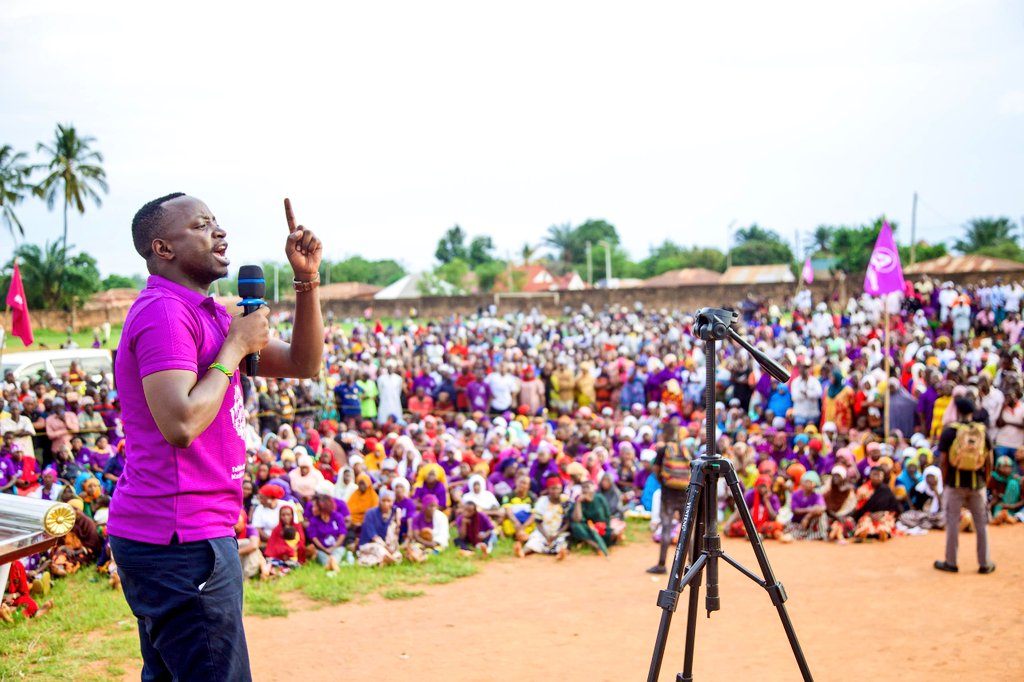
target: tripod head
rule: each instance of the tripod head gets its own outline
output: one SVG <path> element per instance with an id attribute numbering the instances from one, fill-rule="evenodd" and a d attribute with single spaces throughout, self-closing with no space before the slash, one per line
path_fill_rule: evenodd
<path id="1" fill-rule="evenodd" d="M 733 326 L 738 319 L 738 313 L 730 309 L 702 308 L 696 312 L 696 328 L 697 336 L 706 342 L 711 341 L 720 341 L 729 338 L 746 350 L 770 376 L 781 382 L 789 382 L 790 374 L 777 362 L 753 346 L 737 333 Z"/>

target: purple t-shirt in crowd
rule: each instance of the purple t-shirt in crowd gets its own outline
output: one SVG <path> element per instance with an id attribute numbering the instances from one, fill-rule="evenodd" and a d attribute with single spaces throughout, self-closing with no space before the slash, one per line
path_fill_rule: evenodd
<path id="1" fill-rule="evenodd" d="M 347 530 L 344 520 L 341 514 L 334 511 L 326 522 L 318 516 L 312 517 L 306 530 L 306 536 L 311 543 L 314 538 L 318 540 L 326 547 L 330 548 L 339 542 L 338 537 L 344 536 Z"/>
<path id="2" fill-rule="evenodd" d="M 466 393 L 469 404 L 472 411 L 477 411 L 488 412 L 490 405 L 491 391 L 487 384 L 475 381 L 466 387 Z"/>
<path id="3" fill-rule="evenodd" d="M 793 514 L 793 520 L 798 522 L 803 520 L 805 514 L 804 510 L 817 506 L 825 506 L 824 497 L 816 491 L 809 494 L 805 493 L 803 489 L 799 489 L 793 492 L 791 500 L 791 506 Z"/>
<path id="4" fill-rule="evenodd" d="M 215 361 L 227 334 L 232 316 L 211 298 L 158 276 L 152 276 L 128 312 L 113 369 L 121 403 L 126 442 L 126 465 L 109 508 L 108 534 L 151 544 L 169 544 L 175 534 L 183 542 L 233 536 L 242 502 L 241 482 L 245 464 L 244 430 L 246 417 L 237 369 L 233 376 L 219 410 L 209 427 L 186 448 L 176 448 L 164 439 L 147 404 L 142 379 L 160 371 L 183 370 L 204 376 L 210 364 Z"/>

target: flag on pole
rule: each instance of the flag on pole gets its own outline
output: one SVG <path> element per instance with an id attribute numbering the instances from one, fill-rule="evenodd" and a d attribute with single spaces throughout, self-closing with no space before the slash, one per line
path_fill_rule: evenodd
<path id="1" fill-rule="evenodd" d="M 904 279 L 898 251 L 888 222 L 884 221 L 883 226 L 876 241 L 866 273 L 864 287 L 867 294 L 874 296 L 879 296 L 904 291 Z"/>
<path id="2" fill-rule="evenodd" d="M 808 257 L 805 262 L 803 267 L 801 276 L 804 282 L 809 285 L 813 283 L 814 277 L 813 269 L 810 257 Z"/>
<path id="3" fill-rule="evenodd" d="M 34 340 L 26 297 L 17 261 L 15 261 L 10 287 L 5 301 L 12 311 L 12 325 L 11 334 L 20 338 L 25 346 L 31 345 Z"/>

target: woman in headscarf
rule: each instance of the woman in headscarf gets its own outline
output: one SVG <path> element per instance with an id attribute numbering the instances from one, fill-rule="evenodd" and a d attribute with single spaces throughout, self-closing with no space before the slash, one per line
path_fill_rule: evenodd
<path id="1" fill-rule="evenodd" d="M 301 524 L 295 522 L 295 511 L 290 505 L 283 505 L 279 514 L 279 523 L 272 531 L 264 551 L 264 555 L 271 567 L 271 573 L 279 575 L 284 574 L 304 563 L 307 557 L 305 532 Z"/>
<path id="2" fill-rule="evenodd" d="M 751 515 L 754 526 L 760 535 L 766 538 L 777 539 L 784 542 L 791 542 L 793 537 L 785 533 L 784 525 L 776 519 L 781 508 L 779 499 L 770 489 L 772 481 L 768 475 L 760 475 L 757 480 L 755 487 L 747 491 L 744 498 Z M 726 534 L 730 537 L 746 537 L 746 529 L 737 510 L 725 523 Z"/>
<path id="3" fill-rule="evenodd" d="M 370 476 L 365 473 L 360 473 L 356 480 L 357 489 L 352 493 L 347 502 L 351 515 L 353 528 L 357 530 L 363 525 L 367 511 L 378 506 L 379 500 L 378 494 L 374 489 Z"/>
<path id="4" fill-rule="evenodd" d="M 344 518 L 338 510 L 334 498 L 328 495 L 317 495 L 314 499 L 314 515 L 310 519 L 306 530 L 307 536 L 315 549 L 317 562 L 326 567 L 328 572 L 336 571 L 342 563 L 354 563 L 354 556 L 345 548 L 344 541 L 347 533 L 347 529 Z"/>
<path id="5" fill-rule="evenodd" d="M 856 497 L 853 484 L 847 477 L 849 472 L 845 466 L 838 464 L 833 466 L 831 473 L 822 491 L 822 495 L 830 525 L 828 539 L 840 542 L 842 545 L 846 542 L 845 538 L 852 536 L 855 523 L 851 516 L 856 507 Z"/>
<path id="6" fill-rule="evenodd" d="M 1013 474 L 1013 462 L 1011 458 L 1005 455 L 997 458 L 995 468 L 988 482 L 989 495 L 991 502 L 991 524 L 998 525 L 1004 523 L 1015 523 L 1019 520 L 1015 516 L 1024 506 L 1024 502 L 1021 498 L 1021 489 L 1020 482 Z"/>
<path id="7" fill-rule="evenodd" d="M 461 498 L 461 504 L 473 503 L 478 511 L 487 515 L 493 520 L 500 519 L 503 514 L 498 500 L 487 488 L 485 479 L 479 474 L 475 474 L 470 477 L 466 491 Z"/>
<path id="8" fill-rule="evenodd" d="M 919 528 L 924 530 L 937 529 L 943 529 L 945 525 L 942 472 L 938 466 L 927 466 L 910 493 L 910 500 L 911 508 L 899 515 L 899 523 L 908 529 L 913 528 Z"/>
<path id="9" fill-rule="evenodd" d="M 609 513 L 612 519 L 622 519 L 624 515 L 623 502 L 623 494 L 616 484 L 612 473 L 605 472 L 601 477 L 598 487 L 598 494 L 604 497 L 609 509 Z"/>
<path id="10" fill-rule="evenodd" d="M 435 496 L 428 494 L 423 496 L 422 501 L 423 505 L 421 510 L 412 517 L 410 535 L 412 544 L 417 544 L 424 550 L 436 554 L 447 549 L 450 540 L 449 521 L 447 517 L 438 507 L 438 501 Z"/>
<path id="11" fill-rule="evenodd" d="M 857 491 L 857 507 L 852 515 L 857 523 L 854 530 L 854 537 L 860 539 L 875 537 L 882 541 L 888 540 L 894 534 L 897 515 L 899 511 L 899 504 L 892 490 L 886 482 L 886 473 L 884 468 L 876 465 L 871 468 L 869 478 Z"/>
<path id="12" fill-rule="evenodd" d="M 297 444 L 297 440 L 292 427 L 290 424 L 285 423 L 280 426 L 277 434 L 280 445 L 289 448 L 294 448 Z"/>
<path id="13" fill-rule="evenodd" d="M 822 424 L 830 422 L 834 423 L 839 434 L 847 434 L 853 425 L 853 405 L 855 393 L 845 380 L 840 369 L 834 369 L 827 387 L 822 397 Z"/>
<path id="14" fill-rule="evenodd" d="M 788 530 L 796 539 L 825 540 L 828 535 L 830 523 L 826 511 L 826 506 L 824 498 L 818 491 L 821 482 L 818 474 L 814 471 L 806 471 L 802 476 L 799 483 L 799 489 L 793 492 L 791 500 L 792 520 Z"/>
<path id="15" fill-rule="evenodd" d="M 385 489 L 380 492 L 378 505 L 367 511 L 360 532 L 358 554 L 358 563 L 363 566 L 393 565 L 402 561 L 399 539 L 399 526 L 401 522 L 401 513 L 394 508 L 394 494 L 391 490 Z"/>
<path id="16" fill-rule="evenodd" d="M 416 482 L 413 489 L 413 497 L 422 507 L 422 497 L 427 494 L 432 494 L 437 498 L 439 507 L 443 511 L 447 511 L 449 504 L 449 498 L 447 486 L 447 477 L 442 467 L 435 463 L 428 463 L 421 466 L 416 476 Z"/>
<path id="17" fill-rule="evenodd" d="M 611 518 L 607 503 L 603 495 L 597 494 L 596 487 L 592 481 L 587 480 L 582 483 L 580 494 L 573 505 L 570 514 L 570 533 L 572 538 L 589 546 L 597 552 L 608 557 L 608 547 L 620 539 L 623 528 L 617 532 L 611 526 Z"/>
<path id="18" fill-rule="evenodd" d="M 480 550 L 485 557 L 489 556 L 497 539 L 497 534 L 494 529 L 494 524 L 488 516 L 479 512 L 475 503 L 471 500 L 463 502 L 462 511 L 455 523 L 458 533 L 455 542 L 463 555 L 470 554 L 475 550 Z"/>
<path id="19" fill-rule="evenodd" d="M 335 488 L 335 497 L 347 503 L 351 495 L 358 487 L 355 481 L 355 477 L 351 467 L 345 466 L 340 470 Z"/>
<path id="20" fill-rule="evenodd" d="M 529 475 L 531 483 L 531 491 L 535 494 L 539 495 L 546 487 L 546 481 L 553 476 L 559 476 L 560 472 L 557 464 L 552 455 L 551 445 L 546 442 L 541 442 L 538 446 L 536 459 L 531 463 Z"/>

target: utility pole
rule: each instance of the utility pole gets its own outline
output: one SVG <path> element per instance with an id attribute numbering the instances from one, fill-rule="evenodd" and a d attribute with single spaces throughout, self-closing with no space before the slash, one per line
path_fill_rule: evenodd
<path id="1" fill-rule="evenodd" d="M 592 250 L 592 243 L 589 241 L 586 242 L 587 277 L 588 287 L 593 288 L 593 273 Z"/>
<path id="2" fill-rule="evenodd" d="M 605 254 L 605 289 L 611 288 L 612 271 L 611 264 L 611 252 L 612 246 L 607 240 L 600 240 L 598 243 L 604 248 Z"/>
<path id="3" fill-rule="evenodd" d="M 508 293 L 512 293 L 514 290 L 512 264 L 512 259 L 510 251 L 506 251 L 506 267 L 507 289 Z"/>
<path id="4" fill-rule="evenodd" d="M 911 226 L 910 260 L 911 265 L 915 264 L 916 260 L 916 214 L 918 198 L 916 190 L 913 195 Z"/>
<path id="5" fill-rule="evenodd" d="M 732 237 L 733 229 L 737 221 L 734 218 L 727 227 L 727 242 L 726 246 L 727 264 L 727 268 L 732 268 Z"/>
<path id="6" fill-rule="evenodd" d="M 800 245 L 800 230 L 796 228 L 795 233 L 795 254 L 799 262 L 804 260 Z"/>

